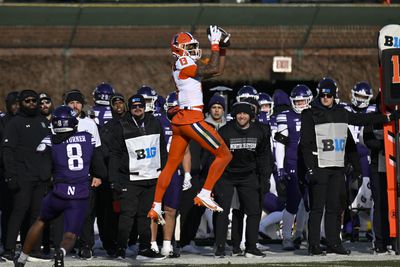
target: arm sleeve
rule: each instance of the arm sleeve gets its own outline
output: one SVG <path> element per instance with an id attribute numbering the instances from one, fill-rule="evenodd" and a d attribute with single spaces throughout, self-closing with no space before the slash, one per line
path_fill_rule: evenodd
<path id="1" fill-rule="evenodd" d="M 99 178 L 103 180 L 103 181 L 106 180 L 107 176 L 107 169 L 105 166 L 103 159 L 103 154 L 101 147 L 95 147 L 93 153 L 93 155 L 91 161 L 90 172 L 93 177 Z"/>
<path id="2" fill-rule="evenodd" d="M 279 169 L 284 167 L 285 149 L 285 145 L 279 142 L 276 142 L 275 157 L 277 164 L 277 168 Z M 282 115 L 284 114 L 279 114 L 277 118 L 278 123 L 277 128 L 277 132 L 287 137 L 289 135 L 288 126 L 286 120 L 286 116 Z M 281 117 L 281 122 L 279 122 L 279 118 Z"/>
<path id="3" fill-rule="evenodd" d="M 373 131 L 373 126 L 371 125 L 367 125 L 369 126 L 365 126 L 364 129 L 363 136 L 365 145 L 374 152 L 376 153 L 384 149 L 384 142 L 385 141 L 376 139 L 375 135 Z"/>
<path id="4" fill-rule="evenodd" d="M 270 146 L 270 130 L 267 128 L 263 129 L 263 134 L 259 144 L 257 147 L 257 153 L 256 157 L 257 169 L 258 178 L 260 185 L 262 195 L 269 191 L 270 187 L 270 176 L 272 172 L 272 167 L 271 162 L 272 154 Z M 268 130 L 268 134 L 264 133 Z"/>
<path id="5" fill-rule="evenodd" d="M 313 169 L 317 167 L 317 163 L 316 163 L 314 158 L 313 151 L 315 148 L 315 127 L 314 122 L 312 118 L 312 111 L 310 110 L 306 110 L 302 112 L 301 117 L 301 125 L 300 142 L 299 146 L 302 151 L 305 165 L 307 169 Z"/>
<path id="6" fill-rule="evenodd" d="M 123 178 L 120 172 L 120 168 L 121 168 L 124 146 L 125 146 L 122 127 L 120 124 L 117 124 L 111 128 L 112 135 L 110 139 L 110 150 L 108 171 L 109 179 L 110 183 L 117 183 L 123 181 Z"/>
<path id="7" fill-rule="evenodd" d="M 156 122 L 158 127 L 158 130 L 160 134 L 160 154 L 161 164 L 161 168 L 162 170 L 165 166 L 168 158 L 167 145 L 163 128 L 159 120 L 155 119 Z"/>
<path id="8" fill-rule="evenodd" d="M 388 119 L 386 115 L 374 113 L 366 113 L 368 114 L 356 113 L 350 112 L 346 110 L 348 114 L 348 124 L 352 125 L 363 126 L 373 123 L 374 124 L 379 124 L 388 123 Z"/>
<path id="9" fill-rule="evenodd" d="M 18 129 L 16 128 L 15 119 L 6 125 L 5 129 L 4 134 L 2 142 L 2 147 L 3 159 L 5 174 L 5 178 L 16 177 L 17 177 L 18 173 L 17 166 L 15 159 L 15 151 L 18 141 Z"/>

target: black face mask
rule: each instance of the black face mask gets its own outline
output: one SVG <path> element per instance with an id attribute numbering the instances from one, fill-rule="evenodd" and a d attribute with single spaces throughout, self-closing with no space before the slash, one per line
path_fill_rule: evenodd
<path id="1" fill-rule="evenodd" d="M 34 108 L 30 108 L 26 106 L 22 103 L 20 103 L 20 112 L 21 112 L 28 116 L 35 116 L 39 113 L 38 112 L 39 107 L 37 106 Z"/>

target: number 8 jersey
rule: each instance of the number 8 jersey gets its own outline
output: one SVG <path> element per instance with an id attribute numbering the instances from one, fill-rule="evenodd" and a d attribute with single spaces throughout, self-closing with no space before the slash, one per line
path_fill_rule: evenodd
<path id="1" fill-rule="evenodd" d="M 195 77 L 197 68 L 197 66 L 194 60 L 188 56 L 181 56 L 176 61 L 173 73 L 173 77 L 177 88 L 179 92 L 178 96 L 180 108 L 188 107 L 201 106 L 203 105 L 203 96 L 201 82 L 199 78 Z"/>
<path id="2" fill-rule="evenodd" d="M 53 170 L 53 178 L 55 183 L 75 184 L 88 182 L 90 174 L 89 173 L 91 161 L 95 146 L 95 139 L 89 132 L 76 132 L 63 142 L 58 144 L 53 143 L 50 136 L 48 136 L 42 140 L 41 144 L 38 146 L 37 151 L 41 152 L 47 150 L 45 149 L 50 147 L 51 151 Z"/>

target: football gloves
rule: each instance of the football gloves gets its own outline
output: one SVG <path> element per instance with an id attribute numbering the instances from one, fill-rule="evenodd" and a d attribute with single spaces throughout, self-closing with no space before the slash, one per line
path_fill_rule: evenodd
<path id="1" fill-rule="evenodd" d="M 213 41 L 217 44 L 219 43 L 219 47 L 223 49 L 229 47 L 230 45 L 230 36 L 232 36 L 228 33 L 222 28 L 218 26 L 214 26 L 210 25 L 207 29 L 207 34 L 208 38 L 212 45 L 213 43 L 214 45 Z M 214 33 L 214 37 L 218 37 L 220 38 L 215 39 L 215 40 L 212 39 L 213 31 Z M 216 33 L 217 31 L 218 33 L 219 31 L 220 35 Z M 217 36 L 215 36 L 215 34 L 217 34 Z M 217 40 L 217 39 L 218 39 L 218 43 Z"/>

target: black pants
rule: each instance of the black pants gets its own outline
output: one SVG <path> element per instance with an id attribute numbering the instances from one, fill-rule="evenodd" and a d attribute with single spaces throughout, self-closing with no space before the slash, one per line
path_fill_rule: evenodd
<path id="1" fill-rule="evenodd" d="M 113 203 L 112 192 L 109 183 L 105 182 L 100 185 L 97 189 L 96 194 L 96 207 L 97 223 L 99 231 L 99 235 L 103 245 L 103 248 L 107 251 L 111 251 L 116 249 L 116 241 L 118 225 L 118 215 L 113 212 L 112 201 Z"/>
<path id="2" fill-rule="evenodd" d="M 3 178 L 0 173 L 0 198 L 1 220 L 1 241 L 0 243 L 4 245 L 6 240 L 7 229 L 8 225 L 7 224 L 9 220 L 9 218 L 13 209 L 13 193 L 8 190 L 7 185 L 4 181 L 4 176 Z"/>
<path id="3" fill-rule="evenodd" d="M 123 185 L 127 190 L 121 194 L 120 200 L 121 202 L 121 212 L 120 212 L 118 229 L 117 246 L 121 248 L 126 248 L 127 246 L 129 236 L 134 222 L 135 216 L 137 216 L 138 233 L 140 237 L 140 242 L 139 249 L 142 250 L 150 247 L 151 234 L 150 225 L 150 219 L 146 217 L 149 210 L 150 210 L 153 202 L 157 179 L 153 179 L 146 181 L 131 182 Z"/>
<path id="4" fill-rule="evenodd" d="M 327 243 L 328 246 L 337 245 L 341 243 L 340 236 L 341 220 L 341 216 L 343 200 L 343 192 L 345 192 L 345 177 L 343 168 L 318 168 L 315 175 L 314 174 L 310 181 L 310 210 L 308 226 L 309 232 L 309 246 L 318 246 L 320 242 L 320 229 L 321 221 L 324 209 L 325 207 L 325 231 Z"/>
<path id="5" fill-rule="evenodd" d="M 376 248 L 384 248 L 390 244 L 389 230 L 388 211 L 387 183 L 386 173 L 378 173 L 373 171 L 371 174 L 370 181 L 372 196 L 374 201 L 373 218 L 373 227 L 375 238 L 374 244 Z"/>
<path id="6" fill-rule="evenodd" d="M 94 244 L 94 223 L 96 216 L 96 192 L 97 188 L 93 188 L 91 187 L 89 192 L 88 209 L 87 209 L 85 221 L 79 238 L 76 246 L 80 249 L 87 247 L 85 248 L 92 248 Z"/>
<path id="7" fill-rule="evenodd" d="M 14 205 L 9 218 L 6 237 L 5 248 L 7 250 L 11 250 L 15 249 L 16 244 L 16 240 L 25 216 L 29 213 L 29 224 L 31 225 L 35 222 L 39 215 L 42 200 L 46 192 L 47 187 L 47 183 L 40 181 L 21 181 L 19 183 L 20 189 L 13 194 L 13 199 Z M 37 250 L 40 248 L 41 240 L 34 249 Z"/>
<path id="8" fill-rule="evenodd" d="M 234 188 L 235 187 L 238 193 L 241 210 L 247 215 L 246 226 L 246 249 L 250 250 L 255 249 L 258 238 L 258 231 L 261 214 L 260 197 L 260 187 L 258 178 L 254 172 L 240 173 L 236 173 L 234 174 L 225 172 L 219 181 L 217 182 L 215 190 L 217 203 L 223 208 L 223 212 L 215 214 L 216 219 L 215 232 L 216 237 L 215 240 L 217 246 L 225 246 L 229 221 L 228 217 L 230 210 Z"/>
<path id="9" fill-rule="evenodd" d="M 191 181 L 193 186 L 188 190 L 182 192 L 181 200 L 180 205 L 180 212 L 179 210 L 181 216 L 180 221 L 180 239 L 179 246 L 183 247 L 189 244 L 193 240 L 194 240 L 200 224 L 201 218 L 205 211 L 205 206 L 200 206 L 194 205 L 193 199 L 201 189 L 204 183 L 204 180 L 198 179 L 195 176 Z"/>

